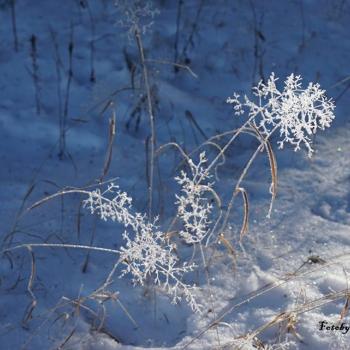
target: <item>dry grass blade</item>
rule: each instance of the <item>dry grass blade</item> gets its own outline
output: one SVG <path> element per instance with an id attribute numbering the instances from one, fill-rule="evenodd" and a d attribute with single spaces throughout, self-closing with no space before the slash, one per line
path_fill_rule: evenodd
<path id="1" fill-rule="evenodd" d="M 112 115 L 112 116 L 109 121 L 109 134 L 107 152 L 106 156 L 102 173 L 100 177 L 101 182 L 108 172 L 110 165 L 112 157 L 113 143 L 115 138 L 116 128 L 116 119 L 115 110 L 113 110 Z"/>
<path id="2" fill-rule="evenodd" d="M 249 123 L 252 129 L 256 134 L 264 146 L 266 150 L 268 157 L 270 165 L 271 177 L 271 183 L 270 190 L 271 198 L 270 205 L 267 217 L 270 218 L 272 211 L 273 204 L 277 194 L 277 164 L 274 152 L 273 151 L 271 144 L 268 139 L 263 136 L 258 129 L 253 123 Z"/>
<path id="3" fill-rule="evenodd" d="M 292 313 L 291 313 L 287 320 L 286 331 L 289 333 L 293 334 L 297 340 L 298 339 L 301 342 L 303 342 L 302 337 L 297 331 L 296 325 L 298 320 L 296 315 Z"/>
<path id="4" fill-rule="evenodd" d="M 77 215 L 77 237 L 78 241 L 80 241 L 81 231 L 81 217 L 82 215 L 81 210 L 83 205 L 83 201 L 80 201 L 79 203 Z"/>
<path id="5" fill-rule="evenodd" d="M 3 240 L 3 243 L 7 242 L 9 239 L 9 246 L 12 242 L 13 236 L 16 231 L 18 224 L 18 222 L 23 212 L 24 206 L 27 200 L 33 191 L 36 185 L 33 181 L 29 186 L 29 187 L 26 193 L 21 202 L 21 205 L 18 211 L 17 211 L 14 223 L 10 232 L 7 234 L 6 235 Z"/>
<path id="6" fill-rule="evenodd" d="M 345 289 L 337 292 L 333 292 L 305 303 L 291 310 L 286 311 L 282 312 L 275 316 L 272 320 L 261 326 L 256 329 L 252 334 L 256 336 L 261 333 L 265 330 L 284 321 L 288 322 L 291 317 L 295 317 L 296 315 L 305 313 L 325 305 L 341 298 L 349 292 Z"/>
<path id="7" fill-rule="evenodd" d="M 135 320 L 127 309 L 124 305 L 120 300 L 119 298 L 116 300 L 119 305 L 126 315 L 136 328 L 137 330 L 139 327 L 139 326 Z"/>
<path id="8" fill-rule="evenodd" d="M 345 304 L 341 312 L 340 316 L 340 320 L 341 322 L 348 313 L 350 301 L 350 293 L 348 293 Z M 348 292 L 349 290 L 348 277 L 345 268 L 343 268 L 343 271 L 345 276 L 347 287 Z"/>
<path id="9" fill-rule="evenodd" d="M 47 155 L 42 161 L 34 172 L 33 176 L 28 187 L 28 190 L 21 203 L 21 205 L 17 212 L 16 211 L 16 216 L 11 230 L 5 237 L 1 245 L 2 248 L 9 238 L 10 239 L 9 246 L 12 242 L 14 233 L 17 229 L 19 222 L 19 221 L 24 213 L 25 213 L 24 208 L 25 203 L 28 198 L 33 191 L 35 184 L 36 178 L 45 164 L 48 160 L 56 148 L 58 143 L 57 141 L 50 149 Z"/>
<path id="10" fill-rule="evenodd" d="M 214 170 L 216 179 L 218 179 L 218 175 L 217 173 L 218 167 L 224 165 L 226 161 L 226 158 L 223 152 L 222 151 L 222 147 L 216 143 L 212 141 L 214 139 L 218 137 L 211 137 L 211 138 L 207 140 L 203 143 L 197 147 L 192 151 L 188 154 L 188 158 L 189 157 L 196 153 L 200 151 L 200 149 L 208 145 L 211 146 L 212 146 L 217 149 L 221 155 L 222 159 L 222 161 L 217 163 Z M 177 170 L 183 166 L 184 160 L 178 164 L 176 168 L 176 170 Z"/>
<path id="11" fill-rule="evenodd" d="M 37 317 L 40 318 L 45 318 L 42 322 L 33 329 L 21 348 L 23 350 L 28 349 L 29 345 L 33 340 L 35 337 L 39 335 L 39 331 L 48 323 L 49 323 L 50 319 L 55 316 L 59 309 L 62 309 L 72 304 L 73 303 L 74 304 L 71 300 L 63 296 L 57 304 L 48 310 L 47 310 L 42 314 Z M 56 317 L 51 325 L 52 326 L 60 317 L 57 318 Z M 64 318 L 67 315 L 63 315 Z"/>
<path id="12" fill-rule="evenodd" d="M 221 151 L 211 162 L 207 168 L 208 173 L 213 167 L 214 167 L 216 163 L 220 158 L 226 151 L 241 133 L 244 133 L 251 122 L 254 120 L 255 116 L 256 115 L 253 115 L 249 117 L 249 119 L 244 122 L 243 125 L 236 130 L 227 143 L 223 146 Z"/>
<path id="13" fill-rule="evenodd" d="M 173 62 L 164 60 L 149 59 L 145 59 L 145 62 L 151 62 L 161 64 L 172 65 L 175 67 L 181 68 L 187 70 L 193 77 L 197 79 L 198 77 L 198 75 L 187 65 Z"/>
<path id="14" fill-rule="evenodd" d="M 112 339 L 117 343 L 122 343 L 122 341 L 118 337 L 113 334 L 108 330 L 104 327 L 103 327 L 97 331 L 99 332 L 97 333 L 102 333 L 107 335 L 108 337 Z"/>
<path id="15" fill-rule="evenodd" d="M 63 296 L 62 299 L 62 300 L 67 301 L 67 305 L 71 304 L 75 306 L 74 312 L 75 314 L 75 316 L 79 316 L 81 313 L 81 309 L 83 309 L 87 311 L 91 314 L 96 318 L 98 318 L 99 317 L 97 312 L 94 311 L 91 307 L 84 305 L 84 302 L 90 298 L 92 296 L 88 295 L 90 296 L 84 297 L 79 296 L 78 298 L 74 299 L 70 299 L 67 297 Z"/>
<path id="16" fill-rule="evenodd" d="M 340 321 L 342 321 L 346 315 L 347 315 L 349 310 L 350 296 L 348 295 L 346 299 L 346 301 L 344 307 L 342 309 L 340 316 Z"/>
<path id="17" fill-rule="evenodd" d="M 153 191 L 154 169 L 154 164 L 156 141 L 156 133 L 154 116 L 153 105 L 149 80 L 148 70 L 145 59 L 145 55 L 140 31 L 138 27 L 135 31 L 135 37 L 139 53 L 143 74 L 143 78 L 146 92 L 147 100 L 147 106 L 149 117 L 151 135 L 150 139 L 150 143 L 149 168 L 149 179 L 150 179 L 148 191 L 148 217 L 151 218 L 153 209 Z"/>
<path id="18" fill-rule="evenodd" d="M 28 208 L 26 210 L 24 213 L 32 210 L 40 206 L 46 202 L 57 197 L 58 197 L 69 194 L 82 194 L 89 195 L 90 193 L 87 189 L 96 187 L 96 184 L 92 184 L 81 188 L 77 188 L 65 189 L 48 196 L 38 201 L 33 204 Z M 99 182 L 99 185 L 102 185 L 107 184 L 112 182 L 117 178 L 113 178 L 107 181 Z"/>
<path id="19" fill-rule="evenodd" d="M 274 201 L 276 197 L 277 193 L 277 164 L 276 160 L 271 144 L 268 140 L 266 140 L 265 145 L 267 152 L 270 164 L 270 167 L 272 180 L 270 188 L 271 198 L 269 211 L 267 217 L 270 218 Z"/>
<path id="20" fill-rule="evenodd" d="M 4 254 L 4 253 L 19 249 L 21 249 L 25 248 L 30 249 L 34 247 L 55 248 L 65 248 L 76 249 L 91 250 L 95 251 L 106 252 L 115 254 L 119 254 L 118 250 L 100 247 L 92 246 L 80 245 L 72 244 L 50 243 L 26 243 L 9 248 L 5 249 L 4 250 L 0 252 L 0 255 Z"/>
<path id="21" fill-rule="evenodd" d="M 249 216 L 249 204 L 248 197 L 247 193 L 245 189 L 241 187 L 238 187 L 236 190 L 235 195 L 236 195 L 241 192 L 244 204 L 244 213 L 242 226 L 240 232 L 240 242 L 242 241 L 243 237 L 247 234 L 248 230 Z"/>
<path id="22" fill-rule="evenodd" d="M 73 328 L 72 330 L 64 340 L 57 348 L 57 350 L 65 349 L 64 348 L 65 346 L 74 334 L 76 330 L 76 328 Z"/>
<path id="23" fill-rule="evenodd" d="M 90 241 L 90 246 L 93 246 L 96 232 L 97 220 L 97 216 L 94 216 L 94 219 L 92 227 L 92 231 Z M 87 252 L 84 263 L 83 264 L 81 269 L 82 273 L 86 273 L 87 271 L 90 258 L 90 254 L 91 250 L 87 250 Z"/>
<path id="24" fill-rule="evenodd" d="M 162 151 L 163 153 L 164 149 L 170 146 L 172 146 L 179 150 L 179 151 L 183 157 L 187 162 L 189 164 L 191 164 L 190 159 L 189 157 L 178 143 L 174 142 L 169 142 L 159 147 L 155 153 L 157 157 Z"/>
<path id="25" fill-rule="evenodd" d="M 150 136 L 146 136 L 145 141 L 145 173 L 146 181 L 148 188 L 150 185 L 150 173 L 149 175 L 150 170 L 148 164 L 149 166 L 149 156 Z"/>
<path id="26" fill-rule="evenodd" d="M 208 138 L 208 137 L 204 132 L 202 128 L 200 126 L 192 113 L 188 110 L 186 110 L 185 113 L 186 118 L 192 123 L 205 140 L 209 139 Z"/>
<path id="27" fill-rule="evenodd" d="M 287 322 L 287 327 L 293 322 L 292 328 L 295 328 L 296 316 L 313 310 L 317 308 L 321 307 L 341 298 L 347 293 L 347 288 L 338 292 L 334 292 L 315 299 L 305 303 L 293 309 L 284 311 L 276 315 L 269 321 L 254 330 L 254 331 L 247 334 L 236 337 L 235 340 L 236 341 L 240 339 L 255 339 L 260 334 L 270 328 L 276 326 L 282 322 Z M 292 332 L 301 342 L 300 335 L 292 330 Z M 234 345 L 233 343 L 232 342 L 224 344 L 224 346 Z"/>
<path id="28" fill-rule="evenodd" d="M 30 246 L 27 246 L 28 251 L 30 255 L 31 261 L 31 272 L 27 287 L 27 291 L 32 299 L 29 305 L 28 306 L 22 321 L 22 326 L 27 329 L 27 325 L 28 321 L 32 318 L 32 314 L 37 304 L 37 301 L 32 289 L 33 289 L 33 287 L 36 271 L 35 257 L 33 252 Z"/>
<path id="29" fill-rule="evenodd" d="M 250 302 L 254 299 L 274 289 L 284 285 L 298 278 L 304 277 L 327 267 L 339 264 L 339 260 L 344 259 L 350 259 L 350 253 L 344 253 L 334 257 L 332 260 L 311 270 L 308 270 L 303 273 L 299 272 L 299 268 L 294 271 L 290 273 L 286 273 L 277 280 L 278 281 L 268 283 L 254 291 L 242 297 L 239 296 L 232 299 L 231 302 L 238 300 L 241 300 L 237 302 L 223 310 L 221 314 L 217 319 L 206 326 L 196 335 L 181 348 L 186 349 L 197 340 L 207 332 L 207 331 L 216 326 L 228 315 L 234 310 Z M 345 293 L 341 294 L 341 298 L 342 297 Z M 348 289 L 345 290 L 348 292 Z"/>
<path id="30" fill-rule="evenodd" d="M 206 185 L 197 185 L 204 191 L 206 191 L 212 194 L 216 203 L 217 207 L 219 211 L 217 218 L 212 228 L 210 233 L 207 238 L 207 240 L 205 246 L 207 247 L 209 243 L 211 238 L 216 230 L 218 225 L 221 220 L 223 212 L 222 209 L 222 203 L 220 198 L 216 191 L 212 188 Z"/>
<path id="31" fill-rule="evenodd" d="M 225 237 L 223 233 L 222 232 L 219 236 L 218 241 L 219 242 L 223 244 L 227 249 L 231 257 L 232 257 L 233 265 L 234 270 L 236 270 L 237 262 L 237 258 L 235 250 L 233 246 Z"/>
<path id="32" fill-rule="evenodd" d="M 218 163 L 215 167 L 214 172 L 215 170 L 215 176 L 216 180 L 219 180 L 218 171 L 218 167 L 224 165 L 226 161 L 226 158 L 224 154 L 222 154 L 222 161 Z M 210 145 L 218 149 L 220 153 L 222 151 L 221 147 L 219 145 L 212 141 L 207 141 L 206 145 Z"/>
<path id="33" fill-rule="evenodd" d="M 213 196 L 217 205 L 218 209 L 221 210 L 222 205 L 221 200 L 219 196 L 216 191 L 212 188 L 206 185 L 198 185 L 199 188 L 205 192 L 205 191 L 211 193 Z"/>
<path id="34" fill-rule="evenodd" d="M 11 2 L 10 0 L 11 14 L 12 29 L 14 44 L 14 49 L 17 53 L 18 51 L 18 45 L 19 47 L 18 38 L 17 29 L 16 10 L 16 2 L 17 1 L 13 0 Z"/>
<path id="35" fill-rule="evenodd" d="M 343 84 L 349 81 L 350 80 L 350 76 L 347 77 L 337 82 L 331 86 L 330 87 L 331 89 Z"/>
<path id="36" fill-rule="evenodd" d="M 132 91 L 135 89 L 134 88 L 129 86 L 125 86 L 125 87 L 118 89 L 114 91 L 105 98 L 101 99 L 101 100 L 86 110 L 85 114 L 89 114 L 91 113 L 101 106 L 104 106 L 101 111 L 97 112 L 100 117 L 110 106 L 113 102 L 113 98 L 117 96 L 119 94 L 126 91 Z M 140 88 L 136 89 L 139 90 L 139 89 Z"/>
<path id="37" fill-rule="evenodd" d="M 42 199 L 36 202 L 32 205 L 26 210 L 27 212 L 33 210 L 33 209 L 38 207 L 44 203 L 54 198 L 68 194 L 79 193 L 85 194 L 89 195 L 89 192 L 84 190 L 77 189 L 73 189 L 71 190 L 63 190 L 59 192 L 57 192 Z"/>
<path id="38" fill-rule="evenodd" d="M 24 205 L 24 204 L 29 197 L 32 192 L 34 189 L 36 184 L 34 183 L 30 185 L 29 188 L 24 197 L 21 205 L 21 210 L 23 209 Z"/>
<path id="39" fill-rule="evenodd" d="M 204 142 L 188 154 L 189 158 L 190 157 L 201 150 L 204 147 L 208 145 L 212 145 L 213 146 L 219 150 L 219 154 L 222 158 L 223 160 L 215 166 L 215 172 L 217 168 L 218 167 L 224 164 L 226 159 L 225 156 L 225 150 L 222 149 L 224 148 L 220 146 L 216 143 L 212 141 L 217 140 L 219 140 L 224 137 L 229 135 L 233 135 L 234 137 L 234 134 L 241 133 L 248 134 L 252 136 L 257 137 L 256 133 L 251 130 L 252 129 L 248 127 L 244 127 L 242 128 L 236 129 L 217 134 L 211 137 Z M 182 166 L 182 163 L 181 163 L 176 167 L 179 168 Z"/>

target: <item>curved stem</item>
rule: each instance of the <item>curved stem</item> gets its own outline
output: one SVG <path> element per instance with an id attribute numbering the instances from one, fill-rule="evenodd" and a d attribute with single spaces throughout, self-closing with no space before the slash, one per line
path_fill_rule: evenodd
<path id="1" fill-rule="evenodd" d="M 55 243 L 26 243 L 24 244 L 19 245 L 9 248 L 5 249 L 0 252 L 0 254 L 11 251 L 24 248 L 41 247 L 63 248 L 81 249 L 97 251 L 106 252 L 115 254 L 119 254 L 118 250 L 100 247 L 96 247 L 84 245 L 69 244 Z"/>
<path id="2" fill-rule="evenodd" d="M 139 52 L 143 74 L 147 99 L 147 105 L 149 117 L 151 133 L 150 142 L 150 156 L 149 173 L 148 196 L 148 215 L 151 220 L 152 217 L 153 197 L 153 191 L 154 169 L 154 157 L 156 141 L 155 127 L 153 107 L 152 102 L 151 91 L 149 83 L 148 71 L 145 59 L 144 51 L 142 41 L 141 35 L 138 27 L 135 32 L 135 36 Z"/>

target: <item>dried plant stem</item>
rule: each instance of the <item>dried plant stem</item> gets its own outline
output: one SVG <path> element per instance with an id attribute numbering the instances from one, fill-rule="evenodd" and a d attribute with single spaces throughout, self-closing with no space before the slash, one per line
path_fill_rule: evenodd
<path id="1" fill-rule="evenodd" d="M 6 234 L 1 243 L 0 249 L 4 247 L 5 245 L 10 246 L 14 238 L 15 233 L 19 232 L 19 227 L 20 220 L 25 213 L 26 212 L 25 207 L 26 202 L 32 193 L 36 185 L 36 180 L 38 175 L 47 161 L 48 161 L 57 146 L 56 142 L 50 149 L 47 155 L 39 164 L 39 165 L 34 172 L 32 177 L 28 185 L 28 188 L 21 202 L 21 204 L 15 215 L 15 219 L 10 231 Z"/>
<path id="2" fill-rule="evenodd" d="M 97 220 L 97 216 L 94 216 L 94 220 L 93 222 L 91 235 L 90 240 L 89 246 L 93 246 L 95 238 L 96 232 Z M 87 271 L 90 258 L 90 254 L 91 250 L 88 250 L 81 270 L 84 273 L 88 272 Z"/>
<path id="3" fill-rule="evenodd" d="M 203 9 L 204 3 L 206 1 L 202 0 L 201 0 L 198 7 L 194 22 L 193 22 L 192 26 L 191 31 L 183 48 L 181 58 L 185 58 L 187 55 L 187 51 L 190 45 L 194 46 L 193 45 L 193 38 L 198 28 L 198 26 L 200 15 Z"/>
<path id="4" fill-rule="evenodd" d="M 111 270 L 102 286 L 97 290 L 99 291 L 103 291 L 111 284 L 113 276 L 117 268 L 121 262 L 122 261 L 118 259 L 114 264 L 112 269 Z"/>
<path id="5" fill-rule="evenodd" d="M 237 133 L 244 133 L 249 134 L 255 137 L 256 137 L 256 135 L 250 127 L 246 127 L 242 128 L 236 129 L 231 130 L 221 133 L 212 136 L 205 141 L 188 154 L 188 158 L 189 157 L 196 153 L 200 151 L 200 149 L 207 145 L 212 145 L 220 151 L 220 155 L 223 159 L 223 164 L 225 161 L 224 151 L 223 151 L 221 146 L 214 142 L 213 141 L 224 137 L 229 135 L 233 135 Z M 220 162 L 217 166 L 222 165 Z M 179 167 L 178 165 L 178 169 L 181 165 L 181 163 Z"/>
<path id="6" fill-rule="evenodd" d="M 26 213 L 38 207 L 48 201 L 57 197 L 69 194 L 84 194 L 89 196 L 92 192 L 86 190 L 90 188 L 95 188 L 95 184 L 91 185 L 89 185 L 82 188 L 77 188 L 65 189 L 48 196 L 36 202 L 26 209 Z M 107 181 L 101 182 L 100 181 L 99 185 L 103 185 L 111 182 L 117 179 L 114 178 Z"/>
<path id="7" fill-rule="evenodd" d="M 149 83 L 149 78 L 148 71 L 146 63 L 140 30 L 137 28 L 135 32 L 135 36 L 139 52 L 140 59 L 143 73 L 143 77 L 147 98 L 147 106 L 149 117 L 151 133 L 150 140 L 149 172 L 148 195 L 148 215 L 150 219 L 152 218 L 153 204 L 153 192 L 154 170 L 154 164 L 155 156 L 154 158 L 156 142 L 155 125 L 153 107 L 152 100 L 151 91 Z"/>
<path id="8" fill-rule="evenodd" d="M 249 338 L 253 339 L 266 330 L 273 326 L 275 326 L 282 322 L 287 321 L 293 316 L 305 313 L 321 307 L 328 304 L 340 299 L 347 297 L 348 293 L 348 289 L 344 289 L 344 290 L 333 292 L 318 298 L 312 300 L 302 304 L 290 310 L 286 310 L 276 315 L 269 321 L 248 334 L 237 337 L 236 336 L 236 340 L 246 338 L 249 336 Z M 230 344 L 225 344 L 226 346 Z"/>
<path id="9" fill-rule="evenodd" d="M 6 234 L 3 240 L 2 245 L 3 246 L 8 240 L 8 245 L 11 245 L 13 240 L 14 234 L 19 231 L 18 230 L 18 226 L 19 220 L 24 210 L 24 208 L 26 201 L 29 197 L 33 191 L 35 187 L 35 179 L 33 178 L 29 185 L 25 195 L 22 200 L 21 203 L 20 207 L 17 212 L 15 218 L 14 223 L 10 232 Z"/>
<path id="10" fill-rule="evenodd" d="M 176 30 L 174 46 L 174 62 L 177 63 L 178 57 L 178 48 L 180 28 L 181 15 L 182 11 L 183 0 L 178 0 L 177 8 L 176 25 Z M 175 72 L 177 72 L 177 66 L 174 66 Z"/>
<path id="11" fill-rule="evenodd" d="M 117 96 L 120 93 L 131 90 L 135 90 L 135 88 L 131 87 L 125 87 L 118 89 L 113 92 L 106 97 L 101 100 L 84 112 L 87 114 L 89 114 L 102 105 L 103 107 L 101 111 L 97 114 L 102 115 L 113 103 L 113 98 Z"/>
<path id="12" fill-rule="evenodd" d="M 250 302 L 256 298 L 267 293 L 272 290 L 280 287 L 296 279 L 302 278 L 313 273 L 318 272 L 322 269 L 335 265 L 339 265 L 339 260 L 344 259 L 350 259 L 350 253 L 339 254 L 330 261 L 313 269 L 303 272 L 299 272 L 301 268 L 299 268 L 292 272 L 286 273 L 282 276 L 281 275 L 277 281 L 268 283 L 265 285 L 243 297 L 237 297 L 233 298 L 232 302 L 238 299 L 241 300 L 226 308 L 216 320 L 205 327 L 187 343 L 182 347 L 183 350 L 188 348 L 192 344 L 209 330 L 213 327 L 218 325 L 222 320 L 234 310 Z M 344 291 L 335 293 L 343 296 Z M 344 290 L 348 292 L 348 288 Z"/>
<path id="13" fill-rule="evenodd" d="M 32 314 L 37 304 L 37 301 L 35 296 L 33 292 L 33 286 L 36 273 L 36 269 L 35 258 L 34 254 L 30 246 L 27 246 L 28 251 L 30 255 L 31 261 L 31 272 L 27 286 L 27 291 L 31 297 L 31 301 L 27 308 L 27 311 L 23 319 L 22 323 L 23 327 L 27 328 L 27 322 L 32 318 Z"/>
<path id="14" fill-rule="evenodd" d="M 16 17 L 16 0 L 11 0 L 10 4 L 11 6 L 11 14 L 12 28 L 14 44 L 14 49 L 17 53 L 18 51 L 18 41 Z"/>
<path id="15" fill-rule="evenodd" d="M 69 61 L 68 66 L 68 75 L 66 87 L 64 107 L 63 112 L 61 126 L 60 135 L 59 158 L 62 160 L 66 152 L 66 136 L 67 122 L 69 106 L 69 102 L 70 92 L 73 75 L 73 59 L 74 43 L 73 26 L 71 26 L 71 30 L 70 39 L 68 46 Z"/>
<path id="16" fill-rule="evenodd" d="M 255 78 L 258 69 L 259 73 L 260 79 L 264 81 L 263 62 L 264 51 L 262 48 L 262 42 L 266 40 L 262 32 L 262 26 L 263 14 L 259 20 L 257 19 L 256 9 L 254 0 L 250 0 L 250 5 L 253 17 L 254 44 L 254 50 L 253 48 L 254 55 L 254 59 L 253 72 L 252 77 L 253 85 L 255 85 Z"/>
<path id="17" fill-rule="evenodd" d="M 305 35 L 305 14 L 303 0 L 299 0 L 300 15 L 301 23 L 302 37 L 302 41 L 300 47 L 303 48 L 305 47 L 306 40 Z"/>
<path id="18" fill-rule="evenodd" d="M 160 64 L 171 65 L 175 67 L 176 68 L 181 68 L 187 70 L 193 77 L 197 79 L 198 77 L 198 75 L 187 65 L 169 61 L 165 60 L 149 59 L 144 60 L 147 62 L 157 63 Z"/>
<path id="19" fill-rule="evenodd" d="M 241 192 L 244 203 L 244 214 L 242 226 L 240 233 L 240 242 L 241 242 L 244 236 L 248 231 L 248 224 L 249 218 L 248 220 L 249 214 L 249 204 L 248 197 L 247 193 L 245 189 L 241 187 L 237 187 L 235 194 L 236 195 Z"/>
<path id="20" fill-rule="evenodd" d="M 65 346 L 69 341 L 74 334 L 76 330 L 76 327 L 74 327 L 65 338 L 57 348 L 57 350 L 61 350 L 64 349 Z"/>
<path id="21" fill-rule="evenodd" d="M 90 82 L 94 83 L 95 81 L 96 83 L 96 78 L 94 66 L 95 48 L 95 23 L 90 6 L 88 1 L 86 1 L 86 5 L 88 12 L 90 23 L 91 34 L 90 45 Z"/>
<path id="22" fill-rule="evenodd" d="M 99 182 L 102 182 L 104 178 L 107 174 L 108 173 L 112 158 L 113 144 L 115 138 L 116 130 L 116 116 L 115 109 L 112 110 L 112 115 L 109 121 L 108 145 L 107 149 L 107 153 L 106 153 L 104 165 L 102 173 L 99 179 Z"/>
<path id="23" fill-rule="evenodd" d="M 215 158 L 212 161 L 207 168 L 207 172 L 211 172 L 210 171 L 215 165 L 218 160 L 223 156 L 226 151 L 234 141 L 240 134 L 240 133 L 244 131 L 251 121 L 253 121 L 256 116 L 257 115 L 253 115 L 239 128 L 238 128 L 230 139 L 225 145 Z"/>
<path id="24" fill-rule="evenodd" d="M 220 230 L 222 233 L 225 229 L 229 218 L 230 211 L 231 212 L 236 194 L 249 170 L 254 161 L 258 155 L 263 149 L 265 147 L 270 160 L 271 173 L 272 177 L 271 194 L 271 199 L 269 211 L 267 216 L 269 217 L 272 210 L 272 206 L 274 199 L 276 195 L 277 179 L 277 169 L 276 164 L 272 150 L 268 140 L 276 129 L 280 126 L 276 125 L 269 135 L 265 138 L 261 135 L 257 128 L 252 124 L 250 124 L 252 129 L 256 134 L 261 143 L 257 148 L 245 166 L 241 174 L 234 187 L 230 201 L 225 215 L 223 223 Z M 244 237 L 243 236 L 241 231 L 240 238 Z"/>
<path id="25" fill-rule="evenodd" d="M 37 39 L 35 35 L 32 35 L 30 39 L 31 47 L 30 55 L 32 60 L 32 70 L 31 74 L 33 79 L 35 91 L 35 95 L 36 111 L 37 115 L 40 115 L 41 109 L 41 105 L 39 77 L 39 68 L 37 60 Z"/>
<path id="26" fill-rule="evenodd" d="M 209 139 L 203 130 L 200 126 L 193 114 L 188 110 L 186 110 L 185 113 L 186 118 L 190 121 L 190 123 L 194 126 L 204 139 L 205 140 Z"/>
<path id="27" fill-rule="evenodd" d="M 159 147 L 156 152 L 156 155 L 160 154 L 166 148 L 170 146 L 172 146 L 176 148 L 181 154 L 185 161 L 189 164 L 190 164 L 190 159 L 189 157 L 183 149 L 178 143 L 174 142 L 169 142 Z"/>
<path id="28" fill-rule="evenodd" d="M 70 244 L 54 243 L 24 243 L 26 244 L 22 244 L 2 250 L 0 254 L 4 254 L 6 252 L 12 251 L 20 249 L 27 248 L 28 249 L 37 247 L 50 248 L 62 248 L 79 249 L 97 251 L 110 253 L 115 254 L 119 254 L 118 250 L 100 247 L 91 246 L 83 245 Z"/>
<path id="29" fill-rule="evenodd" d="M 257 156 L 261 151 L 263 149 L 263 145 L 261 144 L 255 151 L 247 163 L 236 184 L 233 191 L 227 210 L 225 214 L 224 220 L 220 230 L 222 233 L 225 229 L 229 218 L 229 215 L 232 209 L 238 188 L 240 188 L 241 183 L 245 177 L 249 169 Z"/>
<path id="30" fill-rule="evenodd" d="M 209 296 L 211 307 L 213 314 L 215 320 L 217 317 L 217 315 L 214 306 L 214 302 L 212 289 L 210 281 L 209 268 L 207 264 L 206 260 L 202 243 L 199 243 L 200 251 L 203 265 L 207 282 L 208 292 L 209 292 Z M 218 328 L 217 326 L 215 330 L 218 346 L 220 346 L 220 337 Z"/>
<path id="31" fill-rule="evenodd" d="M 56 86 L 57 96 L 58 108 L 59 130 L 59 145 L 60 153 L 64 153 L 64 138 L 63 134 L 65 133 L 63 122 L 62 103 L 61 80 L 62 82 L 61 72 L 62 62 L 60 57 L 58 41 L 57 40 L 57 35 L 52 28 L 50 31 L 52 41 L 54 48 L 55 67 L 56 73 Z"/>

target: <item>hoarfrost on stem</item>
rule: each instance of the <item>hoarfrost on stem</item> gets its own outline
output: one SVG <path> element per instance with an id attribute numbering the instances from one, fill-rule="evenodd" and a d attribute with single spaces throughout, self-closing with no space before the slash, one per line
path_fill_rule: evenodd
<path id="1" fill-rule="evenodd" d="M 136 31 L 140 31 L 143 34 L 147 34 L 146 33 L 153 24 L 153 20 L 160 12 L 158 9 L 153 7 L 153 3 L 151 1 L 137 0 L 116 0 L 115 5 L 122 14 L 123 19 L 118 22 L 123 27 L 127 28 L 128 35 L 129 39 L 134 35 Z"/>
<path id="2" fill-rule="evenodd" d="M 110 219 L 123 225 L 125 228 L 123 235 L 125 245 L 119 249 L 120 255 L 119 261 L 124 265 L 121 276 L 131 274 L 133 283 L 136 284 L 144 285 L 147 280 L 153 279 L 154 283 L 171 295 L 174 303 L 178 302 L 183 296 L 194 311 L 198 311 L 201 307 L 196 301 L 193 294 L 195 286 L 182 282 L 182 278 L 183 274 L 191 271 L 195 268 L 194 264 L 181 263 L 175 252 L 175 247 L 166 237 L 165 233 L 158 229 L 155 221 L 150 223 L 145 214 L 135 213 L 132 212 L 132 200 L 126 193 L 119 190 L 119 186 L 111 183 L 106 190 L 101 192 L 100 188 L 90 192 L 88 199 L 84 201 L 84 206 L 104 220 Z"/>
<path id="3" fill-rule="evenodd" d="M 177 199 L 176 203 L 178 206 L 178 216 L 182 219 L 184 228 L 179 233 L 182 238 L 189 244 L 198 243 L 207 235 L 211 222 L 209 218 L 212 209 L 212 205 L 208 201 L 204 194 L 212 188 L 212 183 L 208 183 L 208 179 L 211 177 L 205 167 L 207 160 L 204 152 L 200 154 L 199 164 L 195 164 L 190 158 L 189 162 L 191 177 L 182 170 L 179 177 L 175 177 L 175 179 L 181 186 L 182 195 L 175 195 Z"/>

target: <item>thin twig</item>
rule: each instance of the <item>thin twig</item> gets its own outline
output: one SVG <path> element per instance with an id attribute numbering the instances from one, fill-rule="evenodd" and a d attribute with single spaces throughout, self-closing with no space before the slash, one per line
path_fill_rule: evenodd
<path id="1" fill-rule="evenodd" d="M 149 117 L 151 133 L 150 142 L 149 173 L 148 196 L 148 215 L 150 219 L 152 218 L 153 202 L 153 195 L 154 161 L 154 155 L 156 143 L 155 125 L 152 100 L 151 91 L 149 83 L 148 71 L 146 63 L 140 30 L 137 28 L 135 32 L 135 36 L 139 52 L 141 64 L 142 68 L 145 87 L 147 98 L 147 105 Z"/>
<path id="2" fill-rule="evenodd" d="M 52 243 L 25 243 L 13 247 L 7 248 L 1 251 L 0 254 L 1 255 L 7 252 L 25 248 L 29 249 L 37 247 L 48 248 L 64 248 L 77 249 L 90 250 L 117 254 L 121 253 L 118 250 L 100 247 L 91 246 L 83 245 L 70 244 Z"/>
<path id="3" fill-rule="evenodd" d="M 18 51 L 18 37 L 17 32 L 16 13 L 16 0 L 12 0 L 10 1 L 11 7 L 11 14 L 12 28 L 14 43 L 14 48 L 17 53 Z"/>
<path id="4" fill-rule="evenodd" d="M 198 75 L 187 65 L 178 63 L 165 60 L 150 59 L 146 59 L 146 62 L 151 62 L 161 64 L 169 65 L 173 65 L 173 66 L 187 70 L 193 77 L 197 79 L 198 77 Z"/>

